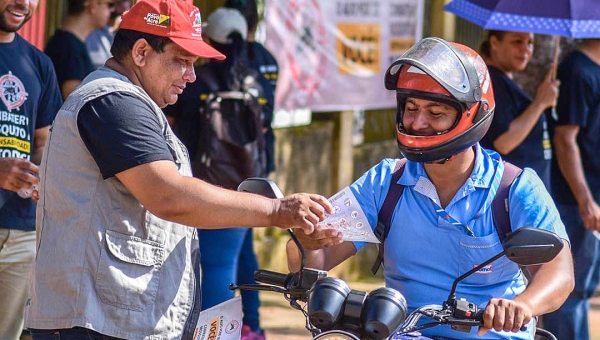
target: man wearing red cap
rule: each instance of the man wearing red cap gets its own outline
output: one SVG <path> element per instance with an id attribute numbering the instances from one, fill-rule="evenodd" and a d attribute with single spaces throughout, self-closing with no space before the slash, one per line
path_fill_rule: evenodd
<path id="1" fill-rule="evenodd" d="M 26 324 L 35 339 L 54 339 L 57 334 L 63 339 L 192 339 L 200 304 L 196 228 L 220 228 L 240 225 L 255 227 L 275 225 L 284 228 L 300 227 L 308 234 L 332 207 L 323 196 L 298 193 L 279 200 L 219 188 L 192 177 L 187 152 L 171 130 L 161 108 L 176 101 L 188 82 L 196 80 L 193 65 L 198 57 L 225 58 L 202 40 L 200 11 L 192 5 L 180 0 L 141 0 L 125 13 L 111 49 L 113 57 L 102 67 L 92 73 L 67 99 L 56 117 L 40 168 L 40 196 L 37 213 L 38 253 L 32 275 L 31 299 L 26 311 Z"/>

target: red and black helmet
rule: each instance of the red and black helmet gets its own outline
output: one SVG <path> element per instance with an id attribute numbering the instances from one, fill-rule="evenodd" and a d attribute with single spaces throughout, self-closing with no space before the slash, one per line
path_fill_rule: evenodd
<path id="1" fill-rule="evenodd" d="M 441 38 L 430 37 L 421 40 L 392 64 L 388 69 L 385 76 L 385 87 L 389 90 L 397 90 L 397 105 L 396 128 L 398 145 L 402 154 L 409 160 L 420 162 L 430 162 L 447 159 L 473 146 L 485 135 L 492 121 L 495 104 L 489 73 L 484 61 L 473 49 L 460 44 L 447 42 Z M 429 100 L 443 102 L 456 108 L 459 114 L 455 123 L 450 129 L 432 136 L 419 136 L 406 133 L 402 121 L 407 96 Z"/>

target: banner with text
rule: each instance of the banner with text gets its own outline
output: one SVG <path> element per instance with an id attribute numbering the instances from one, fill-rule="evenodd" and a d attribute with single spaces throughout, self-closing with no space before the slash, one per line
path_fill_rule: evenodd
<path id="1" fill-rule="evenodd" d="M 331 111 L 353 109 L 375 109 L 395 106 L 395 95 L 383 87 L 383 76 L 389 65 L 416 42 L 422 35 L 423 0 L 370 0 L 366 1 L 338 0 L 329 1 L 307 0 L 271 0 L 266 2 L 265 16 L 266 26 L 266 46 L 277 58 L 280 69 L 276 98 L 276 108 L 287 110 L 306 108 L 316 111 Z"/>

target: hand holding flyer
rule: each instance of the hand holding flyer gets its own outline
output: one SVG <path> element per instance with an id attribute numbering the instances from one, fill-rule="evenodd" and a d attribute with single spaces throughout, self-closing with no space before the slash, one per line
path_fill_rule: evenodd
<path id="1" fill-rule="evenodd" d="M 376 243 L 380 243 L 374 234 L 368 221 L 361 207 L 349 187 L 346 187 L 329 199 L 334 208 L 334 213 L 326 216 L 326 218 L 318 224 L 324 228 L 335 229 L 343 233 L 343 241 L 358 241 Z"/>

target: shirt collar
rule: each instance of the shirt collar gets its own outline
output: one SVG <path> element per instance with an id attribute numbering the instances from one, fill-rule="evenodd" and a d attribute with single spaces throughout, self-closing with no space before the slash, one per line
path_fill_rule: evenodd
<path id="1" fill-rule="evenodd" d="M 483 149 L 478 143 L 474 146 L 475 156 L 475 163 L 474 168 L 467 182 L 463 188 L 468 191 L 472 191 L 476 188 L 489 188 L 494 178 L 494 174 L 498 163 L 501 159 L 500 155 L 494 151 Z M 430 181 L 424 168 L 423 163 L 418 162 L 408 161 L 403 174 L 398 183 L 405 186 L 413 186 L 422 178 Z"/>

